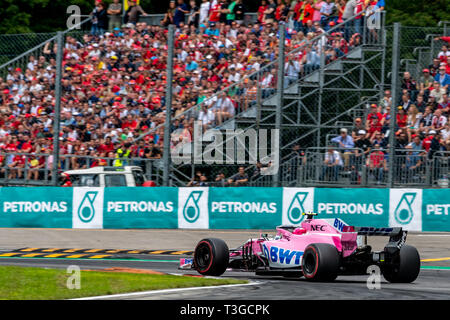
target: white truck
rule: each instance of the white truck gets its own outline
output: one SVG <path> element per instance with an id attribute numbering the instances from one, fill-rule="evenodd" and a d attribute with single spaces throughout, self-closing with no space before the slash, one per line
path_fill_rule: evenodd
<path id="1" fill-rule="evenodd" d="M 121 187 L 152 186 L 156 186 L 153 181 L 146 181 L 142 168 L 138 166 L 110 167 L 103 166 L 92 167 L 94 168 L 64 171 L 62 175 L 61 186 L 84 187 Z"/>

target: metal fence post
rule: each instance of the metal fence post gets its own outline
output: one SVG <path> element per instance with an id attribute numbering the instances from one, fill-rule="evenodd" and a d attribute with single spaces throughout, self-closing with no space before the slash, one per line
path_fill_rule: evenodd
<path id="1" fill-rule="evenodd" d="M 55 90 L 55 103 L 53 125 L 53 152 L 52 175 L 52 186 L 58 186 L 58 181 L 59 158 L 59 144 L 60 122 L 60 114 L 61 92 L 62 67 L 63 53 L 63 36 L 62 32 L 57 32 L 57 46 L 56 67 Z"/>
<path id="2" fill-rule="evenodd" d="M 392 188 L 394 185 L 394 165 L 395 161 L 394 157 L 395 149 L 395 135 L 396 115 L 396 111 L 398 100 L 399 82 L 398 84 L 399 70 L 399 66 L 400 32 L 401 23 L 394 23 L 394 29 L 392 51 L 392 81 L 391 85 L 392 99 L 392 103 L 390 111 L 389 138 L 389 152 L 388 175 L 388 187 Z"/>
<path id="3" fill-rule="evenodd" d="M 323 97 L 325 77 L 325 48 L 326 44 L 324 44 L 322 40 L 323 40 L 325 36 L 323 34 L 322 39 L 318 40 L 322 42 L 320 46 L 319 47 L 320 52 L 317 53 L 320 55 L 320 65 L 318 70 L 319 76 L 319 89 L 318 102 L 317 111 L 318 109 L 317 118 L 318 129 L 317 132 L 317 140 L 316 145 L 317 147 L 321 147 L 321 136 L 322 130 L 321 132 L 322 118 L 322 111 Z"/>
<path id="4" fill-rule="evenodd" d="M 170 162 L 170 128 L 171 124 L 172 90 L 173 68 L 174 40 L 175 25 L 169 25 L 168 32 L 168 46 L 167 69 L 167 76 L 166 99 L 165 103 L 166 105 L 166 114 L 164 132 L 164 140 L 163 161 L 164 165 L 163 176 L 163 186 L 169 186 Z"/>
<path id="5" fill-rule="evenodd" d="M 262 73 L 258 72 L 257 77 L 257 95 L 256 100 L 257 98 L 256 109 L 256 129 L 259 130 L 260 128 L 261 117 L 262 101 L 262 89 L 261 80 L 262 82 L 261 74 Z"/>
<path id="6" fill-rule="evenodd" d="M 282 138 L 281 129 L 282 117 L 281 113 L 283 108 L 284 85 L 285 51 L 285 24 L 280 22 L 279 29 L 279 42 L 278 63 L 277 86 L 277 103 L 276 108 L 275 129 L 279 132 L 280 141 Z M 273 187 L 279 187 L 280 174 L 278 170 L 273 176 Z M 278 156 L 277 163 L 280 164 L 281 158 L 279 151 L 277 155 Z M 281 146 L 277 146 L 278 148 Z"/>

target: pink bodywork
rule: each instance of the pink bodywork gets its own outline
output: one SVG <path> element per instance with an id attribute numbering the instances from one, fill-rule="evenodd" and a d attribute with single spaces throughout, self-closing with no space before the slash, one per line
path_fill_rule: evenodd
<path id="1" fill-rule="evenodd" d="M 345 257 L 351 255 L 357 247 L 357 233 L 340 219 L 305 219 L 300 225 L 299 229 L 294 229 L 294 233 L 280 227 L 277 228 L 277 236 L 274 240 L 252 239 L 245 243 L 243 247 L 243 251 L 251 249 L 253 255 L 258 257 L 262 255 L 267 257 L 269 262 L 270 266 L 282 268 L 297 267 L 301 265 L 301 259 L 304 251 L 309 244 L 316 243 L 327 243 L 332 245 Z M 229 257 L 242 254 L 242 252 L 234 252 Z"/>

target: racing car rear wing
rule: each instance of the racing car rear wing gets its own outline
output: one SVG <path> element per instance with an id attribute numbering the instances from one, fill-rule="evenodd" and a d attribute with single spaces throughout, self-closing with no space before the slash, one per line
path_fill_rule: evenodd
<path id="1" fill-rule="evenodd" d="M 343 229 L 343 233 L 347 232 L 352 233 L 356 232 L 359 235 L 365 236 L 367 239 L 367 236 L 390 236 L 389 241 L 385 247 L 388 252 L 393 253 L 400 249 L 406 241 L 407 231 L 402 229 L 401 227 L 383 228 L 366 227 L 362 227 L 344 226 Z"/>
<path id="2" fill-rule="evenodd" d="M 359 236 L 360 235 L 377 236 L 394 236 L 398 235 L 402 233 L 402 228 L 400 227 L 383 228 L 367 227 L 362 227 L 344 226 L 342 231 L 345 232 L 357 232 Z"/>

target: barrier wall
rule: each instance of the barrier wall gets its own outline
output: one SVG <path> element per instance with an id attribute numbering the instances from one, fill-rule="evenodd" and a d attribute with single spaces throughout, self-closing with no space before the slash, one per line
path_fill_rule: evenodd
<path id="1" fill-rule="evenodd" d="M 229 188 L 171 188 L 167 187 L 149 188 L 60 188 L 44 187 L 34 188 L 6 187 L 0 189 L 0 227 L 85 228 L 107 228 L 111 229 L 134 228 L 261 229 L 271 229 L 282 224 L 297 225 L 303 220 L 302 212 L 312 210 L 318 213 L 320 218 L 340 218 L 351 225 L 382 227 L 391 226 L 400 226 L 411 231 L 450 231 L 450 189 L 372 189 L 318 188 L 253 188 L 249 187 Z"/>

